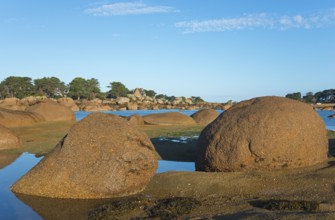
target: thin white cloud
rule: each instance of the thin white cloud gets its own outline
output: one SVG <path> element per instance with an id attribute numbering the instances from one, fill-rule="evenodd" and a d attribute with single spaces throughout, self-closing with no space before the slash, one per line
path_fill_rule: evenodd
<path id="1" fill-rule="evenodd" d="M 108 4 L 104 4 L 97 7 L 91 8 L 85 10 L 85 13 L 88 14 L 95 16 L 112 16 L 133 15 L 141 15 L 145 14 L 164 13 L 168 13 L 175 12 L 178 11 L 173 8 L 174 7 L 166 6 L 150 6 L 145 4 L 141 2 L 120 2 L 118 3 Z"/>
<path id="2" fill-rule="evenodd" d="M 303 29 L 319 28 L 335 24 L 335 9 L 328 10 L 316 13 L 304 15 L 298 14 L 292 16 L 286 15 L 281 16 L 271 15 L 263 13 L 255 14 L 248 14 L 240 17 L 232 18 L 226 18 L 206 20 L 200 21 L 196 20 L 190 21 L 184 21 L 175 23 L 175 27 L 182 29 L 184 33 L 207 32 L 221 32 L 233 30 L 240 30 L 261 28 L 266 29 L 277 29 L 284 30 L 294 28 L 305 28 Z"/>
<path id="3" fill-rule="evenodd" d="M 246 15 L 242 17 L 225 19 L 227 18 L 209 20 L 199 21 L 195 20 L 195 21 L 186 21 L 176 23 L 175 26 L 179 28 L 184 28 L 185 33 L 200 32 L 221 32 L 225 31 L 234 30 L 253 29 L 259 27 L 270 27 L 273 25 L 273 21 L 265 14 L 264 13 L 260 14 L 256 14 Z"/>

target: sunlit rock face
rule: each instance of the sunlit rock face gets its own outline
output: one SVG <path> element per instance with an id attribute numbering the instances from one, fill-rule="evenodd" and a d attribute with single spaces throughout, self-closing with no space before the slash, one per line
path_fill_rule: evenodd
<path id="1" fill-rule="evenodd" d="M 65 106 L 51 100 L 45 100 L 41 102 L 28 108 L 27 111 L 41 116 L 42 117 L 47 121 L 74 121 L 75 119 L 75 115 L 73 111 L 69 108 Z"/>
<path id="2" fill-rule="evenodd" d="M 218 112 L 213 109 L 202 109 L 191 115 L 191 116 L 195 121 L 196 123 L 200 124 L 207 125 L 217 118 L 219 114 Z"/>
<path id="3" fill-rule="evenodd" d="M 167 113 L 151 114 L 143 116 L 143 118 L 146 124 L 157 125 L 192 125 L 196 124 L 194 120 L 191 117 L 179 112 L 169 112 Z"/>
<path id="4" fill-rule="evenodd" d="M 4 109 L 0 107 L 0 124 L 4 126 L 9 128 L 13 127 L 17 127 L 31 125 L 41 122 L 45 121 L 45 120 L 41 115 L 34 113 L 25 111 Z"/>
<path id="5" fill-rule="evenodd" d="M 115 115 L 99 113 L 93 113 L 72 127 L 67 135 L 59 143 L 52 152 L 47 155 L 43 160 L 12 186 L 12 191 L 18 193 L 47 197 L 82 199 L 118 197 L 130 195 L 140 192 L 145 188 L 147 184 L 156 173 L 157 165 L 157 159 L 154 148 L 149 138 L 136 126 L 132 126 L 127 120 Z"/>
<path id="6" fill-rule="evenodd" d="M 238 103 L 222 114 L 202 131 L 197 144 L 196 170 L 201 171 L 212 171 L 217 172 L 232 171 L 255 170 L 268 170 L 293 168 L 309 166 L 323 162 L 327 160 L 328 146 L 328 140 L 325 126 L 323 121 L 310 105 L 297 101 L 280 97 L 260 97 Z"/>
<path id="7" fill-rule="evenodd" d="M 20 146 L 20 141 L 19 139 L 12 131 L 5 127 L 0 124 L 0 150 L 11 149 L 19 148 Z"/>

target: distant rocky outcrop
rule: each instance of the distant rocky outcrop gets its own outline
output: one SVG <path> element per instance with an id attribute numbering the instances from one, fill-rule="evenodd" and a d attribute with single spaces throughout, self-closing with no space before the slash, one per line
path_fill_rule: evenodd
<path id="1" fill-rule="evenodd" d="M 326 161 L 328 149 L 328 140 L 325 126 L 323 121 L 310 105 L 305 104 L 301 102 L 279 97 L 261 97 L 238 103 L 222 114 L 213 122 L 206 127 L 202 132 L 197 143 L 196 171 L 230 171 L 253 170 L 267 170 L 293 168 L 309 166 Z"/>
<path id="2" fill-rule="evenodd" d="M 69 108 L 73 111 L 79 111 L 79 108 L 72 98 L 66 97 L 68 98 L 60 98 L 56 101 L 59 103 L 64 106 L 68 107 Z"/>
<path id="3" fill-rule="evenodd" d="M 1 108 L 0 109 L 0 124 L 4 125 L 6 127 L 17 127 L 30 125 L 45 121 L 45 119 L 40 115 L 32 112 L 22 111 L 18 111 Z"/>
<path id="4" fill-rule="evenodd" d="M 232 106 L 231 104 L 202 102 L 194 102 L 191 98 L 177 97 L 173 100 L 167 100 L 164 98 L 158 98 L 146 96 L 144 92 L 141 96 L 141 94 L 144 90 L 138 89 L 134 92 L 137 94 L 128 94 L 127 97 L 109 98 L 102 100 L 97 98 L 90 100 L 85 99 L 75 100 L 71 98 L 67 97 L 56 99 L 48 98 L 44 96 L 32 96 L 26 97 L 22 99 L 12 98 L 7 98 L 3 100 L 0 100 L 0 107 L 12 110 L 27 110 L 28 108 L 46 100 L 51 100 L 69 108 L 73 111 L 87 111 L 92 112 L 96 111 L 125 110 L 146 110 L 169 109 L 191 110 L 204 109 L 210 108 L 208 109 L 225 110 Z"/>
<path id="5" fill-rule="evenodd" d="M 138 110 L 138 105 L 135 103 L 127 103 L 127 110 Z"/>
<path id="6" fill-rule="evenodd" d="M 20 139 L 10 130 L 4 126 L 2 125 L 0 125 L 0 150 L 9 149 L 15 149 L 20 147 Z"/>
<path id="7" fill-rule="evenodd" d="M 75 115 L 73 111 L 67 107 L 64 106 L 56 102 L 55 102 L 48 99 L 39 103 L 28 108 L 27 111 L 41 116 L 47 121 L 74 121 L 75 119 Z"/>
<path id="8" fill-rule="evenodd" d="M 0 107 L 3 108 L 11 110 L 24 110 L 28 107 L 27 106 L 22 104 L 21 100 L 16 98 L 7 98 L 1 101 L 0 102 Z"/>
<path id="9" fill-rule="evenodd" d="M 100 111 L 107 111 L 112 110 L 112 108 L 111 106 L 107 104 L 103 101 L 99 99 L 94 99 L 92 100 L 84 100 L 76 101 L 78 106 L 80 110 L 85 111 L 93 112 Z"/>
<path id="10" fill-rule="evenodd" d="M 26 97 L 22 99 L 21 98 L 21 103 L 27 107 L 34 105 L 48 98 L 44 96 L 29 96 L 27 97 Z"/>
<path id="11" fill-rule="evenodd" d="M 47 197 L 79 199 L 85 199 L 119 197 L 135 194 L 143 190 L 151 179 L 155 174 L 157 167 L 157 157 L 155 153 L 154 147 L 147 136 L 135 126 L 130 125 L 126 120 L 116 115 L 99 113 L 92 113 L 81 121 L 74 125 L 66 136 L 59 143 L 52 152 L 48 154 L 45 158 L 12 186 L 12 191 L 17 193 Z"/>
<path id="12" fill-rule="evenodd" d="M 202 109 L 191 115 L 191 116 L 194 120 L 196 123 L 206 125 L 210 123 L 215 119 L 218 117 L 219 113 L 213 109 Z"/>
<path id="13" fill-rule="evenodd" d="M 179 112 L 169 112 L 167 113 L 151 114 L 143 116 L 143 118 L 146 124 L 155 125 L 192 125 L 196 124 L 194 120 L 189 116 L 186 115 Z"/>

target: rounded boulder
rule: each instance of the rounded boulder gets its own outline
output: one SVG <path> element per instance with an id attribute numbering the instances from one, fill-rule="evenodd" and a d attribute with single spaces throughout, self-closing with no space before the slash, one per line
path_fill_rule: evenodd
<path id="1" fill-rule="evenodd" d="M 54 101 L 50 100 L 47 99 L 39 103 L 28 108 L 27 111 L 30 112 L 37 114 L 41 116 L 47 121 L 74 121 L 75 119 L 75 113 L 69 108 L 58 103 Z"/>
<path id="2" fill-rule="evenodd" d="M 191 117 L 179 112 L 167 112 L 169 113 L 165 113 L 151 114 L 143 116 L 143 118 L 146 124 L 157 125 L 192 125 L 196 124 L 194 120 Z"/>
<path id="3" fill-rule="evenodd" d="M 194 120 L 196 123 L 206 125 L 210 123 L 218 117 L 219 113 L 213 109 L 202 109 L 191 115 L 191 116 Z"/>
<path id="4" fill-rule="evenodd" d="M 4 126 L 9 128 L 12 127 L 16 127 L 32 125 L 41 122 L 45 121 L 45 120 L 41 115 L 31 112 L 17 110 L 13 110 L 5 109 L 0 107 L 0 124 Z"/>
<path id="5" fill-rule="evenodd" d="M 157 167 L 157 158 L 155 152 L 154 147 L 147 136 L 135 126 L 131 126 L 126 120 L 116 115 L 99 113 L 92 113 L 72 127 L 69 132 L 47 156 L 12 186 L 12 192 L 45 197 L 79 199 L 89 199 L 108 198 L 126 196 L 141 192 L 155 174 Z"/>
<path id="6" fill-rule="evenodd" d="M 5 127 L 1 125 L 0 126 L 0 150 L 11 149 L 15 149 L 20 147 L 20 140 L 12 131 Z"/>
<path id="7" fill-rule="evenodd" d="M 272 170 L 303 167 L 314 165 L 322 162 L 327 161 L 328 145 L 328 141 L 326 129 L 323 121 L 319 115 L 315 112 L 311 106 L 298 101 L 280 97 L 260 97 L 238 103 L 228 110 L 223 113 L 202 131 L 197 143 L 196 170 L 201 171 L 211 171 L 218 172 L 252 170 Z"/>
<path id="8" fill-rule="evenodd" d="M 79 108 L 72 98 L 67 97 L 65 98 L 60 98 L 56 101 L 60 104 L 69 108 L 73 111 L 79 111 Z"/>

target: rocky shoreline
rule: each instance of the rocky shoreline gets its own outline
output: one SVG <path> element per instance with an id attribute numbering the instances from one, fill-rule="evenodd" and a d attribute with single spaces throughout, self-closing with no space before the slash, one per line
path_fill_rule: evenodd
<path id="1" fill-rule="evenodd" d="M 81 203 L 71 201 L 73 209 L 67 211 L 71 213 L 78 208 L 83 210 L 78 218 L 102 219 L 100 218 L 132 219 L 154 218 L 163 219 L 203 219 L 262 219 L 266 218 L 301 219 L 327 218 L 335 213 L 334 184 L 334 159 L 324 125 L 312 106 L 280 97 L 261 97 L 238 103 L 224 113 L 218 116 L 209 109 L 199 111 L 190 117 L 177 112 L 126 118 L 100 113 L 93 113 L 84 120 L 74 124 L 70 131 L 44 159 L 27 174 L 12 186 L 12 190 L 25 202 L 45 218 L 52 218 L 51 213 L 64 215 L 64 219 L 69 219 L 65 209 L 43 212 L 41 208 L 47 205 L 47 200 L 34 208 L 40 197 L 50 197 L 50 204 L 54 204 L 55 198 L 80 199 L 88 198 L 93 199 L 106 198 L 95 203 L 85 203 L 85 207 L 74 207 Z M 147 126 L 156 129 L 160 126 L 201 126 L 205 126 L 197 142 L 190 145 L 194 154 L 189 154 L 190 160 L 195 160 L 197 172 L 170 172 L 154 175 L 155 166 L 149 173 L 147 159 L 151 157 L 154 165 L 157 159 L 152 152 L 164 153 L 173 149 L 159 149 L 156 145 L 161 144 L 161 139 L 156 143 L 153 139 L 149 141 L 142 131 Z M 12 112 L 26 112 L 39 115 L 45 122 L 50 122 L 48 106 L 66 106 L 58 102 L 43 99 L 23 111 Z M 56 186 L 38 185 L 42 180 L 54 182 L 53 177 L 57 177 L 59 182 Z M 137 189 L 137 177 L 147 176 L 146 181 Z M 124 193 L 123 181 L 129 183 L 129 188 Z M 59 200 L 62 207 L 67 200 Z M 96 183 L 95 174 L 101 179 Z M 110 191 L 115 186 L 117 191 Z M 146 155 L 149 149 L 151 156 Z M 134 175 L 135 181 L 130 181 Z M 119 180 L 120 185 L 114 185 Z M 71 192 L 76 188 L 76 193 Z M 132 128 L 134 132 L 129 133 Z"/>
<path id="2" fill-rule="evenodd" d="M 68 98 L 50 99 L 43 96 L 35 96 L 27 97 L 22 99 L 12 98 L 7 98 L 3 100 L 0 100 L 0 107 L 12 110 L 25 110 L 34 105 L 47 99 L 61 104 L 69 108 L 73 111 L 105 111 L 128 110 L 148 110 L 169 109 L 192 110 L 196 110 L 206 108 L 221 110 L 226 110 L 230 108 L 232 104 L 230 103 L 195 102 L 190 99 L 178 98 L 173 101 L 168 101 L 164 99 L 157 99 L 149 97 L 137 97 L 134 95 L 128 95 L 128 97 L 121 97 L 114 99 L 110 99 L 102 100 L 98 99 L 88 100 L 85 99 L 81 100 L 73 100 L 72 98 Z"/>

